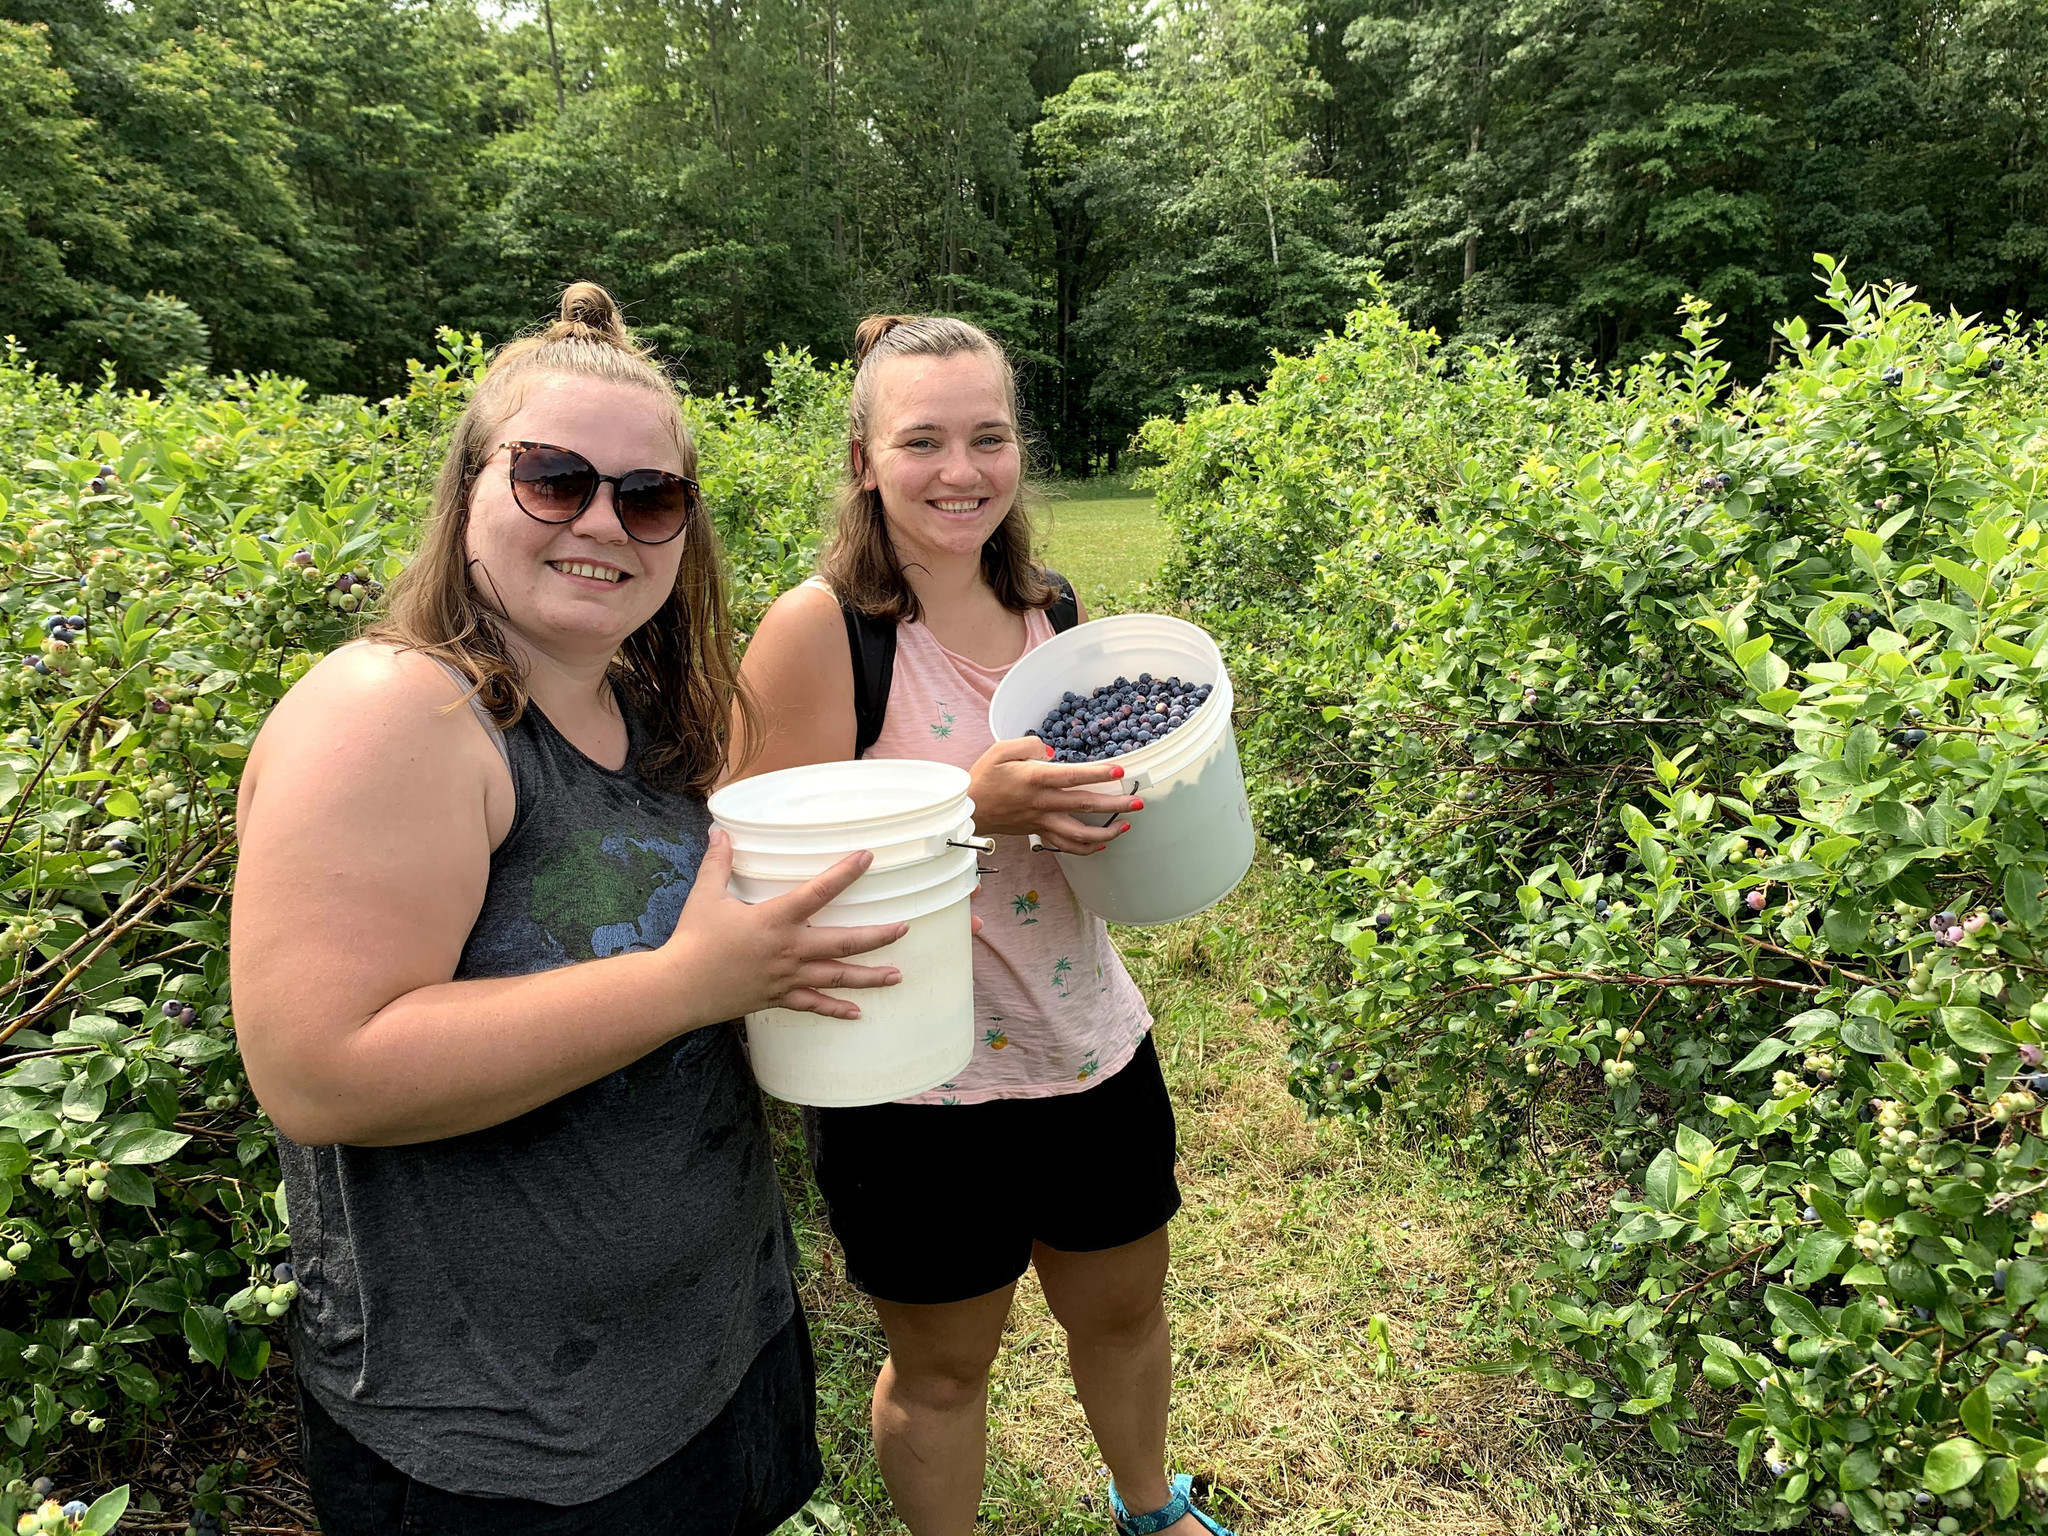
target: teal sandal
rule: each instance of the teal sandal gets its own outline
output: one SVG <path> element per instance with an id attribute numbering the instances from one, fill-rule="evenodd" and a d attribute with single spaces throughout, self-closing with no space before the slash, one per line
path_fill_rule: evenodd
<path id="1" fill-rule="evenodd" d="M 1163 1508 L 1144 1515 L 1133 1515 L 1123 1503 L 1112 1482 L 1110 1488 L 1110 1503 L 1119 1536 L 1152 1536 L 1168 1528 L 1188 1514 L 1192 1514 L 1211 1536 L 1234 1536 L 1230 1532 L 1193 1505 L 1191 1494 L 1193 1478 L 1183 1474 L 1170 1479 L 1171 1500 Z"/>

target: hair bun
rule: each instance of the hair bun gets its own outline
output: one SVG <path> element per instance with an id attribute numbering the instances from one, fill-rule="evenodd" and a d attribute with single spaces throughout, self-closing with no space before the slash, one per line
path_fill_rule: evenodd
<path id="1" fill-rule="evenodd" d="M 854 359 L 856 366 L 862 363 L 886 335 L 898 327 L 909 323 L 919 317 L 902 315 L 871 315 L 860 322 L 856 330 L 854 342 Z"/>
<path id="2" fill-rule="evenodd" d="M 571 284 L 564 292 L 560 303 L 559 318 L 550 329 L 555 336 L 574 335 L 606 343 L 631 351 L 637 351 L 616 302 L 606 289 L 593 282 L 583 281 Z"/>

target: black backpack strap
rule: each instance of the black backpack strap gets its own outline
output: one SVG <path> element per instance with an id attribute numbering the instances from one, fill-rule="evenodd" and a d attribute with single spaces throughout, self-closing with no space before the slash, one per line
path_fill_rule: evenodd
<path id="1" fill-rule="evenodd" d="M 1045 569 L 1041 573 L 1047 581 L 1057 588 L 1059 594 L 1045 611 L 1054 633 L 1062 633 L 1075 627 L 1079 621 L 1078 599 L 1070 583 L 1056 571 Z"/>
<path id="2" fill-rule="evenodd" d="M 856 759 L 864 755 L 880 737 L 892 685 L 897 637 L 896 619 L 862 613 L 841 599 L 840 604 L 847 632 L 853 673 L 856 726 Z"/>
<path id="3" fill-rule="evenodd" d="M 892 618 L 861 613 L 841 598 L 840 605 L 847 632 L 853 675 L 856 728 L 856 758 L 863 757 L 881 735 L 892 684 L 897 641 L 897 622 Z M 1057 572 L 1047 569 L 1042 573 L 1059 594 L 1045 611 L 1055 634 L 1074 628 L 1079 621 L 1079 601 L 1070 583 Z"/>

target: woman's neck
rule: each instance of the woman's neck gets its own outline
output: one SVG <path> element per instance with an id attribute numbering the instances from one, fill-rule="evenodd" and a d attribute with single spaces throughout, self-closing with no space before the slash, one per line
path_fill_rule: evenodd
<path id="1" fill-rule="evenodd" d="M 983 603 L 993 596 L 983 576 L 979 551 L 963 554 L 921 552 L 903 564 L 904 577 L 927 618 L 933 613 L 958 613 Z"/>
<path id="2" fill-rule="evenodd" d="M 507 641 L 520 665 L 527 696 L 561 732 L 590 756 L 608 759 L 617 755 L 608 749 L 620 718 L 617 703 L 608 679 L 612 656 L 587 653 L 564 655 L 532 645 L 521 636 L 508 632 Z"/>

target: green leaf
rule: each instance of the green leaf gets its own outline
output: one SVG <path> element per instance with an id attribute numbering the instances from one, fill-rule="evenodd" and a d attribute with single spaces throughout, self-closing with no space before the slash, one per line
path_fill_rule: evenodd
<path id="1" fill-rule="evenodd" d="M 1994 1412 L 1988 1391 L 1985 1387 L 1981 1386 L 1967 1395 L 1960 1405 L 1959 1416 L 1965 1429 L 1980 1441 L 1989 1441 L 1993 1435 Z"/>
<path id="2" fill-rule="evenodd" d="M 1806 1337 L 1827 1337 L 1831 1331 L 1811 1302 L 1796 1292 L 1779 1285 L 1766 1286 L 1765 1297 L 1766 1307 L 1776 1318 L 1796 1333 Z"/>
<path id="3" fill-rule="evenodd" d="M 118 1165 L 110 1168 L 106 1180 L 110 1197 L 123 1204 L 140 1207 L 154 1207 L 156 1203 L 156 1190 L 153 1181 L 138 1168 Z"/>
<path id="4" fill-rule="evenodd" d="M 1969 1007 L 1950 1007 L 1937 1010 L 1936 1019 L 1952 1040 L 1968 1052 L 1988 1054 L 2012 1050 L 2016 1044 L 2010 1030 L 1981 1009 Z"/>
<path id="5" fill-rule="evenodd" d="M 1873 1450 L 1863 1446 L 1844 1458 L 1838 1476 L 1838 1485 L 1846 1492 L 1873 1486 L 1881 1476 L 1882 1464 Z"/>
<path id="6" fill-rule="evenodd" d="M 267 1366 L 271 1352 L 271 1342 L 260 1329 L 245 1326 L 236 1333 L 230 1342 L 227 1365 L 232 1374 L 244 1380 L 255 1380 Z"/>
<path id="7" fill-rule="evenodd" d="M 83 1524 L 98 1536 L 111 1531 L 126 1512 L 130 1499 L 130 1487 L 125 1484 L 102 1496 L 89 1507 L 83 1519 Z"/>
<path id="8" fill-rule="evenodd" d="M 219 1309 L 205 1304 L 193 1304 L 186 1307 L 183 1317 L 183 1330 L 187 1343 L 208 1363 L 219 1367 L 225 1359 L 228 1345 L 225 1314 Z"/>
<path id="9" fill-rule="evenodd" d="M 1955 1437 L 1936 1446 L 1927 1456 L 1923 1478 L 1924 1485 L 1935 1494 L 1949 1493 L 1968 1485 L 1983 1467 L 1986 1459 L 1985 1449 L 1967 1437 Z"/>
<path id="10" fill-rule="evenodd" d="M 1833 1264 L 1847 1244 L 1847 1238 L 1829 1230 L 1822 1229 L 1809 1232 L 1800 1243 L 1791 1279 L 1793 1286 L 1808 1287 L 1832 1272 Z"/>
<path id="11" fill-rule="evenodd" d="M 2009 1306 L 2019 1309 L 2031 1305 L 2048 1289 L 2048 1265 L 2030 1257 L 2015 1257 L 2008 1262 L 2007 1269 L 2006 1299 Z"/>
<path id="12" fill-rule="evenodd" d="M 161 1162 L 173 1156 L 191 1141 L 189 1134 L 145 1126 L 135 1126 L 118 1132 L 109 1137 L 102 1151 L 103 1160 L 116 1165 L 145 1165 Z"/>
<path id="13" fill-rule="evenodd" d="M 1945 1290 L 1939 1286 L 1928 1266 L 1915 1258 L 1906 1256 L 1892 1262 L 1887 1269 L 1887 1280 L 1895 1296 L 1911 1305 L 1933 1308 L 1945 1298 Z"/>
<path id="14" fill-rule="evenodd" d="M 1782 1037 L 1772 1036 L 1761 1041 L 1738 1062 L 1727 1070 L 1739 1073 L 1756 1070 L 1777 1060 L 1793 1047 L 1793 1041 Z"/>
<path id="15" fill-rule="evenodd" d="M 90 1083 L 87 1077 L 82 1075 L 72 1079 L 65 1089 L 60 1105 L 61 1113 L 68 1119 L 80 1122 L 96 1121 L 105 1108 L 107 1093 L 104 1086 Z"/>
<path id="16" fill-rule="evenodd" d="M 2042 904 L 2040 899 L 2041 875 L 2025 866 L 2016 864 L 2007 869 L 2003 884 L 2004 903 L 2011 919 L 2023 928 L 2033 928 L 2040 923 L 2042 916 Z"/>
<path id="17" fill-rule="evenodd" d="M 1990 1499 L 1997 1515 L 2002 1519 L 2010 1517 L 2016 1509 L 2020 1487 L 2017 1462 L 2011 1458 L 2002 1457 L 1992 1460 L 1987 1466 L 1983 1480 L 1984 1496 Z"/>

